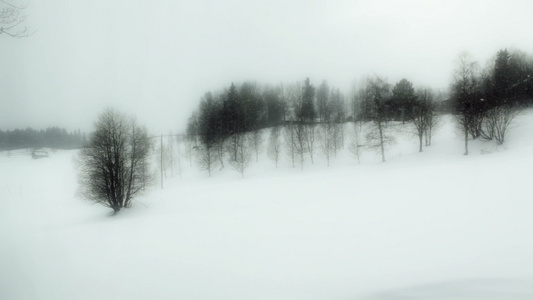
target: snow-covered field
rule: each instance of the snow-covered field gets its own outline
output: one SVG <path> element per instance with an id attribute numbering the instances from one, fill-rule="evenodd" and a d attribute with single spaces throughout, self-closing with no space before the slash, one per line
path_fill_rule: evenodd
<path id="1" fill-rule="evenodd" d="M 532 195 L 533 145 L 533 110 L 519 116 L 509 134 L 506 147 L 497 147 L 492 143 L 472 142 L 470 156 L 464 156 L 461 138 L 447 118 L 434 138 L 432 146 L 419 153 L 416 138 L 404 134 L 389 152 L 385 164 L 373 152 L 364 152 L 360 166 L 345 152 L 328 167 L 322 157 L 312 165 L 307 161 L 303 171 L 291 168 L 286 158 L 278 170 L 262 152 L 259 164 L 253 162 L 243 178 L 228 166 L 210 178 L 182 159 L 182 177 L 166 178 L 164 190 L 156 187 L 118 215 L 109 217 L 109 209 L 76 198 L 77 182 L 74 161 L 75 151 L 53 151 L 48 159 L 33 160 L 28 155 L 0 154 L 0 299 L 349 299 L 386 300 L 424 299 L 455 300 L 533 300 L 533 199 Z"/>

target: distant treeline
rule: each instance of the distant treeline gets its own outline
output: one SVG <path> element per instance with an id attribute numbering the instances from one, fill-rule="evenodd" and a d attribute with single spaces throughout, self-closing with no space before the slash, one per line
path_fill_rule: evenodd
<path id="1" fill-rule="evenodd" d="M 86 143 L 86 135 L 79 130 L 69 133 L 64 129 L 56 127 L 51 127 L 44 130 L 37 130 L 30 128 L 23 130 L 17 129 L 10 131 L 4 131 L 0 130 L 0 151 L 6 151 L 11 150 L 32 148 L 37 149 L 42 148 L 65 149 L 75 149 L 80 148 Z"/>
<path id="2" fill-rule="evenodd" d="M 326 80 L 316 87 L 308 79 L 294 84 L 273 86 L 261 85 L 254 82 L 245 82 L 239 85 L 231 84 L 230 88 L 219 92 L 206 92 L 200 101 L 199 107 L 190 117 L 187 127 L 187 134 L 201 136 L 202 142 L 209 145 L 219 139 L 224 139 L 237 133 L 254 131 L 291 122 L 304 122 L 310 124 L 355 121 L 372 121 L 376 113 L 376 101 L 372 97 L 372 85 L 368 83 L 373 79 L 369 78 L 347 94 L 343 94 L 338 88 L 330 87 Z M 393 85 L 384 80 L 379 102 L 380 113 L 385 120 L 410 121 L 414 119 L 418 99 L 428 96 L 433 104 L 433 110 L 439 113 L 460 113 L 463 109 L 482 112 L 501 105 L 524 106 L 533 104 L 533 57 L 523 51 L 502 49 L 482 68 L 473 58 L 465 66 L 464 56 L 459 56 L 454 74 L 454 79 L 448 91 L 433 91 L 427 87 L 415 87 L 412 82 L 404 78 Z M 462 88 L 459 83 L 464 83 L 465 71 L 469 71 L 469 81 Z"/>
<path id="3" fill-rule="evenodd" d="M 427 146 L 431 145 L 431 138 L 440 114 L 448 113 L 454 115 L 464 135 L 465 154 L 468 154 L 468 139 L 494 140 L 500 145 L 504 143 L 505 134 L 513 119 L 522 108 L 533 105 L 533 56 L 519 50 L 502 49 L 495 54 L 483 67 L 468 52 L 461 53 L 455 62 L 453 78 L 448 90 L 433 90 L 429 87 L 417 86 L 405 78 L 393 84 L 383 77 L 375 75 L 354 85 L 349 93 L 345 93 L 323 81 L 318 85 L 313 84 L 309 78 L 293 84 L 280 84 L 276 86 L 261 85 L 254 82 L 232 83 L 229 88 L 216 92 L 206 92 L 200 100 L 199 107 L 188 120 L 187 135 L 197 151 L 200 166 L 210 173 L 213 166 L 217 164 L 223 167 L 225 159 L 243 174 L 249 159 L 249 148 L 255 149 L 257 159 L 261 139 L 260 130 L 270 128 L 269 147 L 277 162 L 281 134 L 294 167 L 297 160 L 302 165 L 306 154 L 313 163 L 315 150 L 327 154 L 328 162 L 332 152 L 334 157 L 338 149 L 344 146 L 344 122 L 355 122 L 370 122 L 372 129 L 363 143 L 368 148 L 379 149 L 384 162 L 386 145 L 394 140 L 394 136 L 387 136 L 387 122 L 393 121 L 412 124 L 419 139 L 419 151 L 422 152 L 424 138 Z M 357 141 L 354 152 L 358 154 L 360 145 Z"/>

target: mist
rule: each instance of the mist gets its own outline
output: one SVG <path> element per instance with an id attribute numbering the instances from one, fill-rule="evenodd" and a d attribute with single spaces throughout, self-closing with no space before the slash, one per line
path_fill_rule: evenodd
<path id="1" fill-rule="evenodd" d="M 324 80 L 348 93 L 352 85 L 366 76 L 377 74 L 394 83 L 405 77 L 416 85 L 441 90 L 448 88 L 455 58 L 462 51 L 470 51 L 482 65 L 502 48 L 532 49 L 533 41 L 529 38 L 531 2 L 527 1 L 316 1 L 144 1 L 30 1 L 25 10 L 26 22 L 34 32 L 28 38 L 14 39 L 1 34 L 2 46 L 0 50 L 2 91 L 0 117 L 0 129 L 7 130 L 30 127 L 38 129 L 55 126 L 73 130 L 91 131 L 93 122 L 106 107 L 113 107 L 134 116 L 154 134 L 184 131 L 187 120 L 206 91 L 223 89 L 233 82 L 256 81 L 262 84 L 272 84 L 301 82 L 308 76 L 315 85 Z"/>

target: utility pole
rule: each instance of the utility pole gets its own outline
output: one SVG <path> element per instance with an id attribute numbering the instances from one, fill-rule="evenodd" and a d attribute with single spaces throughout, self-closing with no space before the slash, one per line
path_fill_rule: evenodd
<path id="1" fill-rule="evenodd" d="M 160 146 L 161 151 L 161 155 L 160 159 L 161 163 L 160 165 L 161 173 L 161 189 L 163 189 L 163 135 L 161 135 L 161 148 Z"/>
<path id="2" fill-rule="evenodd" d="M 164 186 L 163 181 L 163 141 L 163 137 L 182 137 L 186 135 L 180 134 L 162 135 L 162 134 L 159 136 L 154 136 L 148 137 L 149 139 L 156 138 L 160 138 L 160 156 L 161 154 L 160 161 L 160 168 L 161 188 L 162 190 Z"/>

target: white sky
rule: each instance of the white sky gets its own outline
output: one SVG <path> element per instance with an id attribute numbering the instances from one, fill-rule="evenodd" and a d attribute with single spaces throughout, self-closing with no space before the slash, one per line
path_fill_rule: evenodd
<path id="1" fill-rule="evenodd" d="M 388 78 L 392 84 L 404 77 L 416 84 L 445 89 L 449 85 L 454 59 L 463 50 L 469 51 L 482 65 L 501 48 L 509 47 L 532 53 L 533 41 L 531 37 L 533 1 L 523 0 L 483 1 L 450 0 L 401 1 L 369 0 L 359 1 L 271 0 L 267 1 L 175 0 L 146 1 L 132 0 L 54 0 L 42 1 L 32 0 L 27 10 L 28 22 L 37 32 L 31 37 L 17 40 L 0 35 L 0 129 L 60 127 L 90 131 L 99 113 L 106 107 L 111 106 L 133 115 L 154 134 L 182 131 L 204 92 L 217 90 L 248 80 L 271 84 L 283 83 L 289 84 L 309 78 L 317 86 L 323 79 L 347 93 L 353 81 L 375 74 Z"/>

